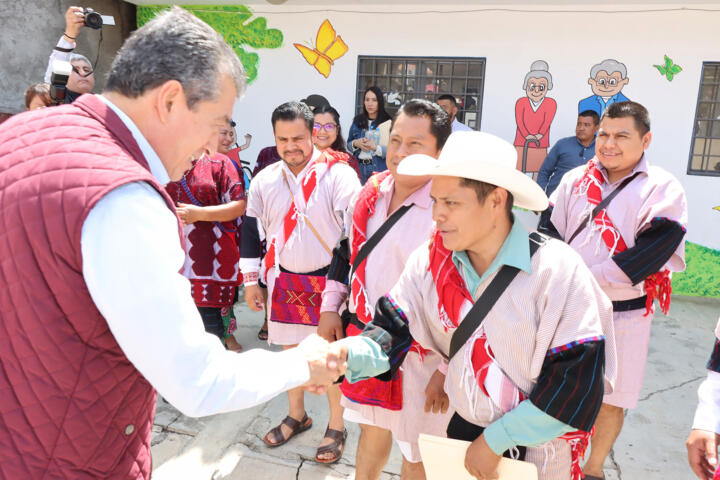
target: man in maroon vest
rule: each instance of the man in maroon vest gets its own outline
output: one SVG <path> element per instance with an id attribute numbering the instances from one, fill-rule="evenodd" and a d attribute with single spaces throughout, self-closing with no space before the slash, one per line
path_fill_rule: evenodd
<path id="1" fill-rule="evenodd" d="M 244 89 L 244 72 L 235 54 L 216 32 L 189 13 L 176 8 L 143 26 L 128 39 L 113 63 L 103 96 L 83 95 L 75 103 L 17 115 L 0 127 L 0 478 L 147 479 L 151 473 L 150 442 L 156 390 L 187 415 L 201 416 L 243 408 L 260 403 L 283 391 L 303 385 L 320 391 L 345 370 L 342 355 L 316 336 L 292 350 L 276 353 L 257 350 L 239 354 L 225 351 L 216 337 L 206 334 L 190 294 L 190 285 L 179 272 L 184 260 L 178 218 L 163 185 L 182 176 L 192 154 L 211 139 L 230 116 L 235 99 Z"/>

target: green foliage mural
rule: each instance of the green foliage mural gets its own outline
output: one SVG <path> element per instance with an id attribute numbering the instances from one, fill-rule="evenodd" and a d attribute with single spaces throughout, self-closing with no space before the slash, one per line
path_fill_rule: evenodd
<path id="1" fill-rule="evenodd" d="M 673 274 L 672 282 L 673 290 L 673 294 L 691 296 L 711 297 L 720 298 L 720 251 L 711 249 L 691 242 L 686 242 L 686 255 L 687 267 L 684 272 Z"/>
<path id="2" fill-rule="evenodd" d="M 252 83 L 257 77 L 259 61 L 259 54 L 247 50 L 248 47 L 255 49 L 267 48 L 272 49 L 280 47 L 283 42 L 283 35 L 280 30 L 267 27 L 267 20 L 263 17 L 258 17 L 251 20 L 254 14 L 248 7 L 241 5 L 186 5 L 181 7 L 189 11 L 207 23 L 220 33 L 237 54 L 246 71 L 248 83 Z M 138 28 L 151 19 L 156 13 L 170 7 L 166 5 L 137 6 L 137 22 Z"/>
<path id="3" fill-rule="evenodd" d="M 659 72 L 660 74 L 665 76 L 668 81 L 672 81 L 676 75 L 682 71 L 682 67 L 674 63 L 666 54 L 664 57 L 664 65 L 653 65 Z"/>

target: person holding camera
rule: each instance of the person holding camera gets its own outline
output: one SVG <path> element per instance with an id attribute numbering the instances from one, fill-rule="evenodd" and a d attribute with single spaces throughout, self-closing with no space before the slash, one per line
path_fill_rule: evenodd
<path id="1" fill-rule="evenodd" d="M 84 56 L 73 52 L 76 46 L 76 39 L 80 30 L 86 23 L 85 11 L 82 7 L 70 6 L 66 12 L 65 17 L 66 27 L 57 44 L 50 55 L 44 81 L 50 83 L 52 72 L 52 65 L 55 60 L 67 61 L 73 66 L 67 82 L 67 91 L 64 103 L 71 103 L 82 94 L 92 92 L 95 83 L 94 72 L 91 62 Z"/>

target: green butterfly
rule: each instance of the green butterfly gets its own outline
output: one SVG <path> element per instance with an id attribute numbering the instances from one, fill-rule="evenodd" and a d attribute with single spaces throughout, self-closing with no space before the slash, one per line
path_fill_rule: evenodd
<path id="1" fill-rule="evenodd" d="M 674 63 L 666 54 L 664 57 L 665 62 L 665 66 L 657 65 L 653 65 L 660 73 L 661 75 L 665 75 L 668 81 L 672 81 L 675 75 L 682 71 L 682 67 Z"/>

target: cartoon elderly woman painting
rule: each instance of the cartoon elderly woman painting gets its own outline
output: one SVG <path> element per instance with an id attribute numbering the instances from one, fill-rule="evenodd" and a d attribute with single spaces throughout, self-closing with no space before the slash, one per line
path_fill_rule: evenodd
<path id="1" fill-rule="evenodd" d="M 538 60 L 532 63 L 530 70 L 525 77 L 523 87 L 527 96 L 518 99 L 515 106 L 515 114 L 517 129 L 514 144 L 518 153 L 517 169 L 532 173 L 535 178 L 546 156 L 549 145 L 549 130 L 557 109 L 557 105 L 554 99 L 547 97 L 547 92 L 553 88 L 552 77 L 548 70 L 548 63 L 542 60 Z"/>

